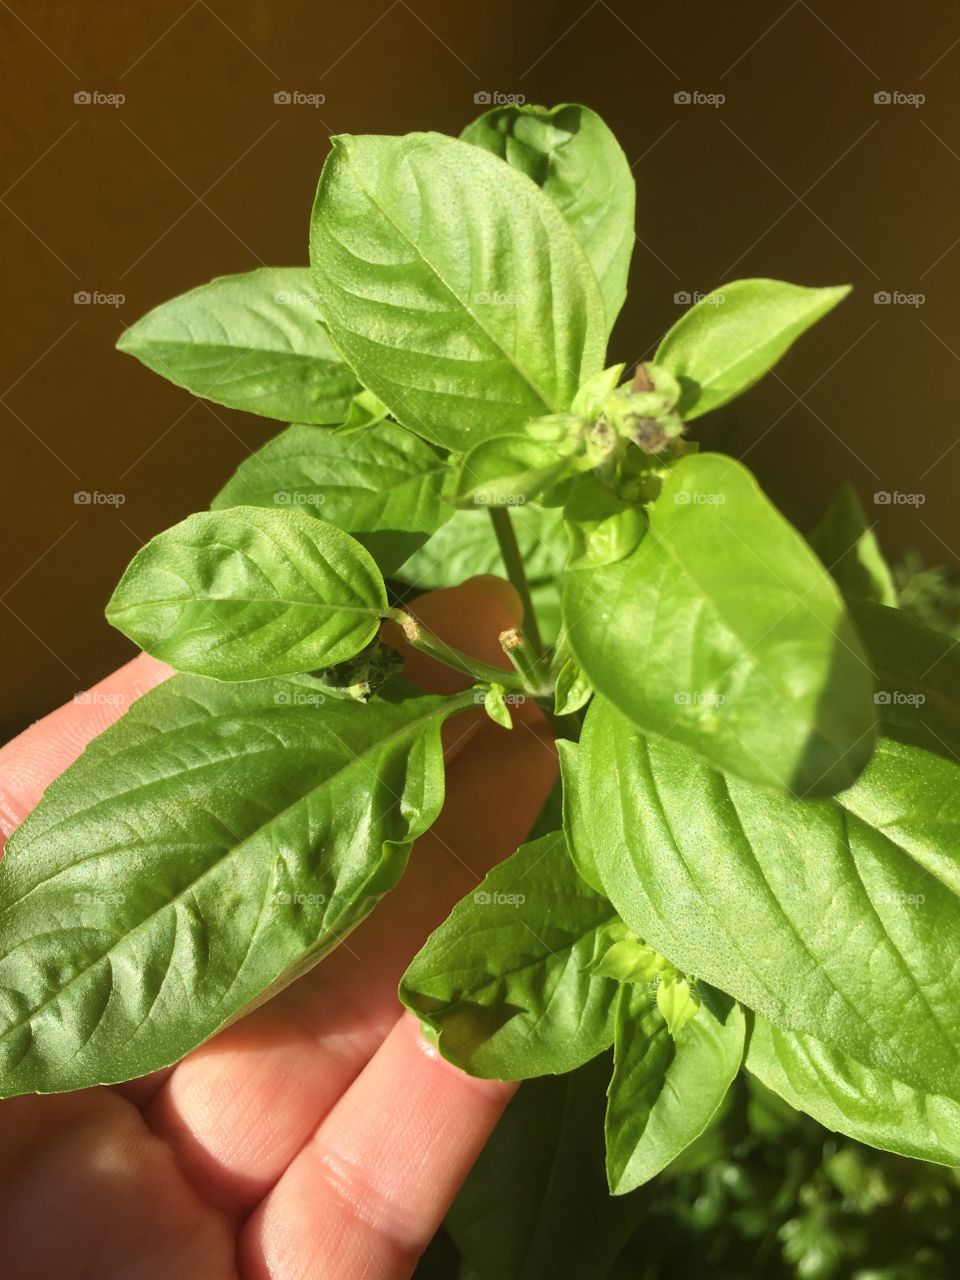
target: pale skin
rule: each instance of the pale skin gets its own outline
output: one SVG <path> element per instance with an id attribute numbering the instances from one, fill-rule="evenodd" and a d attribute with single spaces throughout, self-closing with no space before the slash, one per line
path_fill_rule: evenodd
<path id="1" fill-rule="evenodd" d="M 557 774 L 551 735 L 535 707 L 520 708 L 510 734 L 485 721 L 482 711 L 459 717 L 447 726 L 447 800 L 436 826 L 416 843 L 405 879 L 354 934 L 314 971 L 171 1068 L 127 1085 L 0 1102 L 0 1236 L 5 1280 L 384 1280 L 409 1277 L 515 1086 L 469 1078 L 438 1056 L 397 1002 L 396 987 L 404 968 L 427 934 L 494 864 L 522 843 Z M 94 698 L 61 708 L 0 750 L 0 825 L 7 836 L 38 801 L 44 789 L 128 704 L 169 675 L 168 667 L 141 655 L 94 688 Z M 519 601 L 506 583 L 486 578 L 418 599 L 417 614 L 449 643 L 487 662 L 503 664 L 496 636 L 519 621 Z M 440 693 L 463 688 L 464 678 L 409 652 L 406 673 L 423 687 Z"/>

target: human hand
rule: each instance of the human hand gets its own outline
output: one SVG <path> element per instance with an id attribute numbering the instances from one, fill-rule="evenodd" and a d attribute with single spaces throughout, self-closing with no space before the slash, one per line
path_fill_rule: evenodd
<path id="1" fill-rule="evenodd" d="M 471 1079 L 438 1057 L 396 1001 L 397 980 L 426 936 L 492 865 L 522 843 L 553 782 L 557 767 L 549 729 L 533 706 L 516 709 L 512 734 L 489 723 L 481 711 L 457 717 L 446 726 L 447 799 L 439 821 L 416 843 L 405 877 L 370 917 L 313 971 L 168 1070 L 127 1085 L 0 1102 L 0 1229 L 7 1280 L 358 1280 L 398 1280 L 409 1275 L 513 1090 L 509 1084 Z M 63 706 L 0 751 L 0 825 L 9 836 L 54 778 L 133 700 L 170 674 L 164 665 L 142 655 L 98 685 L 86 702 Z M 419 598 L 416 612 L 449 643 L 489 663 L 502 661 L 496 636 L 520 617 L 512 590 L 497 579 L 476 579 L 462 587 Z M 464 686 L 462 677 L 411 652 L 406 673 L 424 688 L 445 693 Z"/>

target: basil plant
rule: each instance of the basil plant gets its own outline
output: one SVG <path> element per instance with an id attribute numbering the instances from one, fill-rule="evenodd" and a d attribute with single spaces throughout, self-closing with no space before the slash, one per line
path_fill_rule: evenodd
<path id="1" fill-rule="evenodd" d="M 131 561 L 106 610 L 111 624 L 177 672 L 93 742 L 13 836 L 0 870 L 0 1096 L 69 1090 L 136 1077 L 170 1064 L 320 961 L 401 879 L 412 843 L 435 822 L 445 793 L 441 726 L 479 704 L 507 731 L 516 699 L 534 700 L 555 723 L 562 781 L 528 842 L 495 868 L 426 942 L 402 980 L 401 995 L 446 1058 L 476 1076 L 523 1079 L 606 1063 L 606 1177 L 615 1196 L 652 1179 L 708 1129 L 741 1071 L 829 1128 L 884 1149 L 948 1165 L 960 1165 L 960 648 L 898 612 L 889 574 L 854 494 L 845 493 L 806 539 L 775 507 L 745 466 L 690 439 L 690 425 L 753 386 L 848 290 L 750 278 L 726 284 L 684 312 L 650 359 L 628 369 L 606 347 L 625 294 L 634 236 L 634 179 L 619 144 L 595 113 L 568 106 L 495 108 L 454 138 L 433 133 L 333 138 L 312 210 L 308 267 L 265 269 L 217 279 L 155 309 L 123 333 L 119 347 L 196 396 L 292 423 L 246 460 L 210 506 L 155 537 Z M 525 625 L 501 637 L 508 664 L 488 667 L 440 642 L 405 604 L 402 583 L 441 586 L 502 566 L 525 601 Z M 471 677 L 465 693 L 427 696 L 409 684 L 379 634 L 386 619 L 401 623 L 408 641 Z"/>

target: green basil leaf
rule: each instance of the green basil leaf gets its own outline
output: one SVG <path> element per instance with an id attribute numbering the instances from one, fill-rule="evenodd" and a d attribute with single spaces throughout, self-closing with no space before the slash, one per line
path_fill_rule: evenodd
<path id="1" fill-rule="evenodd" d="M 455 512 L 452 518 L 433 535 L 424 547 L 411 557 L 396 576 L 402 581 L 426 590 L 456 585 L 476 575 L 505 573 L 498 542 L 487 512 L 464 509 Z M 562 571 L 568 547 L 561 509 L 544 507 L 534 503 L 524 503 L 513 508 L 510 514 L 529 580 L 534 587 L 555 583 Z"/>
<path id="2" fill-rule="evenodd" d="M 561 213 L 528 180 L 477 147 L 437 134 L 411 134 L 404 137 L 336 137 L 321 176 L 311 226 L 311 261 L 316 290 L 334 341 L 361 378 L 404 424 L 445 447 L 459 452 L 487 436 L 509 432 L 531 418 L 568 409 L 580 383 L 602 369 L 605 334 L 603 303 L 589 264 Z"/>
<path id="3" fill-rule="evenodd" d="M 605 1179 L 603 1141 L 604 1091 L 611 1067 L 606 1053 L 569 1075 L 529 1081 L 521 1086 L 474 1165 L 445 1222 L 474 1280 L 608 1280 L 615 1261 L 650 1202 L 646 1196 L 610 1197 Z"/>
<path id="4" fill-rule="evenodd" d="M 570 543 L 570 555 L 566 568 L 579 570 L 613 564 L 623 559 L 636 548 L 647 529 L 647 516 L 642 508 L 625 501 L 594 475 L 586 475 L 571 490 L 564 506 L 564 518 Z"/>
<path id="5" fill-rule="evenodd" d="M 770 279 L 745 279 L 728 284 L 706 296 L 682 316 L 663 339 L 654 358 L 680 380 L 683 393 L 677 410 L 688 421 L 724 404 L 748 389 L 779 361 L 796 339 L 848 295 L 850 287 L 808 288 Z"/>
<path id="6" fill-rule="evenodd" d="M 263 268 L 246 273 L 218 278 L 156 307 L 123 332 L 116 346 L 135 356 L 151 370 L 200 397 L 225 406 L 283 420 L 315 424 L 336 424 L 345 421 L 360 385 L 324 330 L 308 268 Z"/>
<path id="7" fill-rule="evenodd" d="M 592 686 L 573 655 L 568 655 L 563 661 L 556 673 L 554 689 L 554 714 L 560 716 L 574 714 L 586 705 L 593 693 Z"/>
<path id="8" fill-rule="evenodd" d="M 960 837 L 960 767 L 954 760 L 885 736 L 856 785 L 830 800 L 804 802 L 738 781 L 710 769 L 684 748 L 640 733 L 604 699 L 595 698 L 588 710 L 580 749 L 579 810 L 601 882 L 618 914 L 630 929 L 679 968 L 724 990 L 779 1026 L 810 1035 L 915 1088 L 960 1099 L 960 996 L 949 961 L 960 929 L 960 870 L 955 854 Z"/>
<path id="9" fill-rule="evenodd" d="M 430 445 L 400 426 L 387 422 L 359 432 L 323 431 L 296 424 L 272 439 L 246 459 L 211 504 L 214 511 L 242 505 L 292 510 L 333 523 L 367 548 L 384 574 L 391 574 L 451 517 L 451 509 L 440 495 L 449 467 Z"/>
<path id="10" fill-rule="evenodd" d="M 571 1070 L 606 1049 L 612 1041 L 616 984 L 585 971 L 595 949 L 597 931 L 614 917 L 609 903 L 580 880 L 569 857 L 562 834 L 557 832 L 525 845 L 486 876 L 476 891 L 456 906 L 447 921 L 433 933 L 406 972 L 400 987 L 401 1000 L 436 1032 L 439 1051 L 449 1060 L 474 1075 L 515 1080 Z"/>
<path id="11" fill-rule="evenodd" d="M 809 537 L 810 543 L 848 600 L 864 599 L 896 608 L 898 599 L 891 570 L 884 557 L 856 492 L 849 486 L 844 486 Z"/>
<path id="12" fill-rule="evenodd" d="M 569 452 L 519 432 L 491 437 L 469 450 L 460 462 L 450 498 L 457 507 L 519 506 L 539 494 L 576 466 Z"/>
<path id="13" fill-rule="evenodd" d="M 614 563 L 565 575 L 562 608 L 570 646 L 592 683 L 645 731 L 679 741 L 734 776 L 804 795 L 830 794 L 851 785 L 869 759 L 874 741 L 873 687 L 870 670 L 837 588 L 803 540 L 767 500 L 748 471 L 732 459 L 707 453 L 685 456 L 669 471 L 660 496 L 649 512 L 649 528 L 630 555 Z"/>
<path id="14" fill-rule="evenodd" d="M 151 540 L 139 551 L 122 577 L 107 608 L 108 620 L 145 650 L 182 671 L 239 681 L 307 671 L 337 664 L 359 653 L 375 635 L 388 605 L 382 576 L 368 552 L 341 530 L 295 511 L 237 507 L 221 511 L 195 514 Z"/>
<path id="15" fill-rule="evenodd" d="M 196 677 L 175 677 L 142 698 L 49 787 L 42 801 L 9 841 L 0 871 L 0 1096 L 76 1089 L 135 1077 L 169 1064 L 322 959 L 400 878 L 411 842 L 433 822 L 443 802 L 443 766 L 440 728 L 446 717 L 470 704 L 470 696 L 412 698 L 394 705 L 376 698 L 367 705 L 327 698 L 319 682 L 308 679 L 228 685 Z"/>
<path id="16" fill-rule="evenodd" d="M 603 370 L 582 384 L 572 402 L 571 412 L 593 421 L 597 419 L 603 411 L 604 402 L 620 383 L 625 367 L 625 363 L 619 363 Z"/>
<path id="17" fill-rule="evenodd" d="M 334 428 L 334 431 L 345 433 L 364 430 L 381 422 L 388 416 L 389 410 L 369 389 L 362 389 L 352 398 L 349 410 L 343 422 Z"/>
<path id="18" fill-rule="evenodd" d="M 606 896 L 589 840 L 589 835 L 584 813 L 580 781 L 582 750 L 582 743 L 558 738 L 555 744 L 559 759 L 562 788 L 563 831 L 570 857 L 580 877 L 598 894 Z"/>
<path id="19" fill-rule="evenodd" d="M 513 722 L 510 710 L 505 700 L 505 691 L 503 685 L 493 681 L 485 690 L 481 690 L 477 696 L 481 699 L 484 710 L 486 714 L 492 722 L 508 730 L 512 730 Z"/>
<path id="20" fill-rule="evenodd" d="M 668 979 L 671 987 L 681 983 L 689 990 L 686 980 L 680 979 L 672 965 L 638 938 L 617 918 L 605 926 L 598 934 L 594 957 L 589 966 L 590 974 L 612 978 L 621 983 L 644 983 L 650 1000 L 655 983 L 662 977 Z M 660 1003 L 660 986 L 656 986 L 656 1003 Z M 669 1024 L 670 1017 L 661 1010 Z"/>
<path id="21" fill-rule="evenodd" d="M 636 190 L 631 168 L 615 136 L 596 113 L 578 104 L 563 104 L 550 109 L 533 105 L 508 105 L 488 111 L 462 131 L 461 139 L 494 153 L 534 181 L 563 213 L 591 263 L 604 299 L 608 332 L 613 326 L 625 299 L 629 267 L 635 238 Z"/>
<path id="22" fill-rule="evenodd" d="M 616 1018 L 614 1073 L 609 1087 L 606 1126 L 607 1173 L 611 1191 L 617 1196 L 633 1190 L 659 1174 L 709 1126 L 739 1070 L 744 1053 L 745 1021 L 739 1005 L 718 993 L 704 989 L 699 1009 L 685 1023 L 675 1039 L 648 988 L 624 983 L 620 989 Z"/>
<path id="23" fill-rule="evenodd" d="M 762 1083 L 794 1107 L 807 1113 L 824 1126 L 876 1147 L 921 1160 L 953 1166 L 960 1165 L 960 1101 L 914 1089 L 888 1073 L 873 1069 L 812 1037 L 789 1032 L 757 1017 L 751 1032 L 745 1065 Z"/>

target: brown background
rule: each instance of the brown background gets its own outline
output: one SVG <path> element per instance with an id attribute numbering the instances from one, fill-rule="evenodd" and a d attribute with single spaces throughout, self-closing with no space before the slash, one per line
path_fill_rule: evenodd
<path id="1" fill-rule="evenodd" d="M 159 301 L 219 273 L 305 261 L 308 212 L 330 132 L 456 131 L 479 111 L 473 96 L 480 91 L 524 94 L 528 101 L 583 100 L 601 112 L 619 135 L 639 181 L 640 209 L 631 298 L 614 339 L 616 358 L 639 359 L 681 312 L 674 298 L 744 275 L 774 275 L 812 284 L 852 281 L 857 292 L 735 410 L 707 422 L 702 437 L 749 460 L 771 493 L 800 521 L 813 517 L 843 479 L 860 489 L 891 551 L 917 545 L 932 559 L 953 563 L 960 538 L 956 407 L 960 390 L 960 9 L 954 0 L 744 1 L 651 6 L 614 0 L 526 4 L 488 0 L 474 8 L 429 0 L 356 0 L 343 4 L 226 0 L 0 0 L 4 154 L 2 198 L 4 341 L 0 344 L 4 481 L 0 632 L 4 643 L 0 737 L 76 693 L 130 654 L 130 645 L 103 622 L 102 607 L 124 565 L 145 538 L 206 503 L 240 459 L 267 436 L 269 424 L 195 401 L 112 349 L 121 328 Z M 923 493 L 922 507 L 874 507 L 871 495 L 881 489 Z M 320 109 L 273 103 L 282 89 L 327 95 Z M 923 306 L 874 304 L 876 291 L 925 294 Z M 681 91 L 725 94 L 718 108 L 674 103 Z M 122 506 L 74 504 L 79 490 L 123 495 Z M 874 103 L 877 92 L 926 95 L 921 107 Z M 82 91 L 126 95 L 120 107 L 73 102 Z M 74 303 L 79 291 L 125 295 L 122 305 Z"/>

